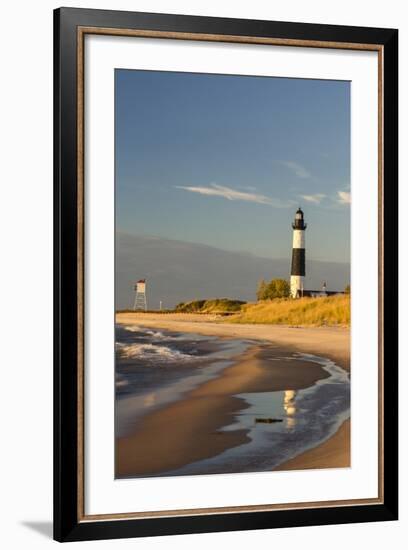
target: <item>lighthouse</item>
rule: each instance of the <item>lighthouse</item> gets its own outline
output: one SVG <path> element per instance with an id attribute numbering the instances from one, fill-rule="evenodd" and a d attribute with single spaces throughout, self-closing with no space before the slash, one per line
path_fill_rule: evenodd
<path id="1" fill-rule="evenodd" d="M 300 206 L 296 212 L 294 222 L 292 223 L 293 233 L 292 261 L 291 270 L 291 279 L 290 283 L 291 289 L 291 294 L 292 298 L 296 298 L 302 295 L 304 287 L 305 269 L 305 232 L 307 225 L 304 221 L 304 215 Z"/>

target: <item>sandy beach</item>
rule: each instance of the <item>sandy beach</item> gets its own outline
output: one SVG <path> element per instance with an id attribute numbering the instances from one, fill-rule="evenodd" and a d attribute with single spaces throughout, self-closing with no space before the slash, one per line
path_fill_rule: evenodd
<path id="1" fill-rule="evenodd" d="M 244 324 L 229 323 L 212 315 L 186 314 L 120 313 L 116 315 L 116 322 L 123 324 L 138 324 L 151 327 L 223 337 L 261 340 L 268 341 L 306 353 L 312 353 L 329 357 L 346 370 L 350 372 L 350 332 L 349 328 L 333 327 L 290 327 L 278 325 Z"/>
<path id="2" fill-rule="evenodd" d="M 207 381 L 190 391 L 180 399 L 148 414 L 141 421 L 133 432 L 116 440 L 116 477 L 125 477 L 152 475 L 177 469 L 187 464 L 217 455 L 227 449 L 246 443 L 249 439 L 246 430 L 220 431 L 222 427 L 232 423 L 235 414 L 249 406 L 237 394 L 256 392 L 267 392 L 307 388 L 329 376 L 318 364 L 309 361 L 287 360 L 283 364 L 275 359 L 290 351 L 327 357 L 349 372 L 350 368 L 350 346 L 348 329 L 330 327 L 302 328 L 273 325 L 253 325 L 235 324 L 199 315 L 118 313 L 116 323 L 211 336 L 254 341 L 248 350 L 215 378 Z M 276 469 L 282 470 L 295 469 L 346 467 L 350 465 L 350 423 L 347 419 L 336 433 L 320 444 L 279 465 Z"/>

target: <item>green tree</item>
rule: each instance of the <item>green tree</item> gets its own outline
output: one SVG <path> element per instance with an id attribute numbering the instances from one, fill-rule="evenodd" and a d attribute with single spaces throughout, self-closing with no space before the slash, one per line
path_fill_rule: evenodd
<path id="1" fill-rule="evenodd" d="M 263 280 L 258 284 L 257 295 L 258 300 L 269 300 L 277 298 L 284 298 L 289 297 L 290 293 L 290 286 L 288 282 L 284 279 L 276 278 L 267 283 Z"/>
<path id="2" fill-rule="evenodd" d="M 267 299 L 266 296 L 267 286 L 268 286 L 265 280 L 263 279 L 258 282 L 257 290 L 256 294 L 258 301 Z"/>
<path id="3" fill-rule="evenodd" d="M 276 278 L 277 279 L 272 279 L 268 286 L 268 293 L 270 299 L 279 298 L 284 298 L 289 297 L 290 293 L 290 286 L 288 282 L 284 279 Z"/>

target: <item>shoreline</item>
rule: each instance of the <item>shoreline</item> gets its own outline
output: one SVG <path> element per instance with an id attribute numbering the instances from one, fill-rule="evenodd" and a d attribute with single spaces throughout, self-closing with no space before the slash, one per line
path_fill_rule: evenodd
<path id="1" fill-rule="evenodd" d="M 152 328 L 159 328 L 183 332 L 190 332 L 202 335 L 235 338 L 243 340 L 247 339 L 270 342 L 282 346 L 288 346 L 294 351 L 324 356 L 334 361 L 345 370 L 350 373 L 350 329 L 342 327 L 320 327 L 294 326 L 267 324 L 253 324 L 229 323 L 213 315 L 187 314 L 155 314 L 131 312 L 132 313 L 116 313 L 116 323 L 128 325 L 134 324 Z"/>
<path id="2" fill-rule="evenodd" d="M 284 462 L 276 467 L 274 471 L 300 470 L 311 469 L 343 468 L 351 466 L 350 445 L 350 432 L 351 426 L 350 417 L 344 421 L 333 435 L 318 445 L 307 450 Z"/>
<path id="3" fill-rule="evenodd" d="M 328 376 L 320 365 L 306 361 L 288 361 L 283 369 L 281 364 L 274 365 L 272 356 L 295 351 L 323 356 L 333 360 L 349 372 L 349 330 L 330 327 L 296 328 L 272 325 L 239 325 L 209 321 L 175 320 L 158 315 L 128 313 L 117 315 L 117 323 L 167 329 L 182 332 L 254 341 L 252 346 L 231 365 L 223 370 L 217 377 L 202 384 L 186 394 L 182 398 L 145 416 L 133 433 L 116 441 L 116 477 L 123 477 L 158 475 L 162 472 L 175 470 L 193 462 L 209 458 L 249 441 L 248 430 L 226 431 L 219 432 L 220 428 L 232 423 L 235 414 L 249 407 L 237 394 L 243 393 L 276 391 L 305 388 Z M 346 420 L 335 433 L 326 440 L 277 466 L 274 470 L 346 467 L 350 465 L 350 421 Z M 141 447 L 145 450 L 144 456 L 137 452 Z"/>

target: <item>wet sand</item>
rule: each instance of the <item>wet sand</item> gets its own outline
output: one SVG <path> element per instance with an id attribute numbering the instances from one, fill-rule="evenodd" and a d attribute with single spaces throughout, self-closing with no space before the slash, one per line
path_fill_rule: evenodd
<path id="1" fill-rule="evenodd" d="M 213 315 L 135 313 L 120 313 L 116 315 L 116 322 L 124 324 L 139 324 L 147 327 L 160 328 L 183 332 L 190 332 L 221 337 L 270 341 L 291 350 L 303 353 L 309 353 L 330 358 L 350 373 L 350 329 L 339 327 L 291 327 L 283 325 L 243 324 L 229 323 Z"/>
<path id="2" fill-rule="evenodd" d="M 350 371 L 349 330 L 331 327 L 296 328 L 272 325 L 242 325 L 210 320 L 200 321 L 200 316 L 180 316 L 129 313 L 117 314 L 117 322 L 205 335 L 261 341 L 252 347 L 231 366 L 226 368 L 218 377 L 205 383 L 188 393 L 180 400 L 146 416 L 131 435 L 118 439 L 116 443 L 116 477 L 148 476 L 179 468 L 189 463 L 216 455 L 227 449 L 248 442 L 247 430 L 229 432 L 216 430 L 231 423 L 235 413 L 246 408 L 245 401 L 233 396 L 240 393 L 261 392 L 306 388 L 328 375 L 318 364 L 297 360 L 285 361 L 285 368 L 278 362 L 269 361 L 274 357 L 296 351 L 330 358 L 346 370 Z M 321 444 L 299 455 L 276 468 L 282 470 L 296 469 L 344 467 L 350 465 L 350 424 L 347 420 L 333 436 Z M 268 346 L 263 346 L 262 342 L 268 342 Z"/>
<path id="3" fill-rule="evenodd" d="M 276 347 L 254 345 L 237 362 L 223 370 L 220 376 L 205 383 L 191 391 L 180 400 L 162 408 L 144 417 L 131 435 L 117 439 L 116 449 L 116 477 L 126 477 L 152 475 L 181 467 L 192 462 L 214 456 L 231 447 L 248 442 L 247 430 L 222 432 L 216 431 L 224 426 L 232 423 L 235 413 L 248 407 L 245 402 L 234 394 L 276 391 L 281 391 L 289 388 L 296 390 L 311 386 L 318 380 L 329 376 L 319 365 L 297 359 L 286 360 L 284 370 L 281 363 L 270 360 L 286 354 L 286 350 Z"/>
<path id="4" fill-rule="evenodd" d="M 306 451 L 278 466 L 275 470 L 292 470 L 317 469 L 347 467 L 351 467 L 350 448 L 350 418 L 344 422 L 336 433 L 326 441 L 316 447 Z"/>

